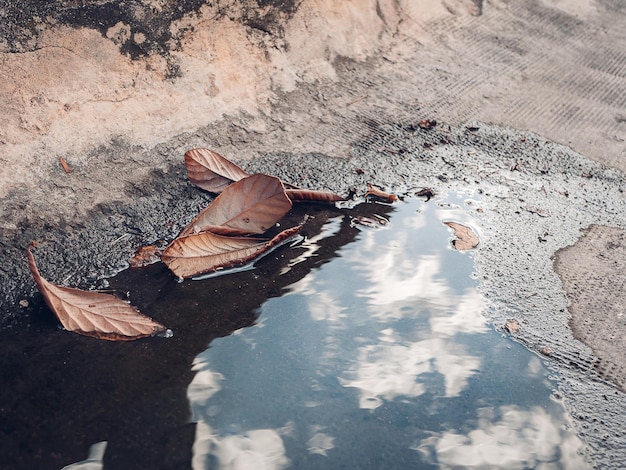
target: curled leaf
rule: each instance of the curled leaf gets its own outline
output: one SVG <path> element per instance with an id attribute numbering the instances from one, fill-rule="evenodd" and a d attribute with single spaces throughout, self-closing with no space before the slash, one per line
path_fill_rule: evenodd
<path id="1" fill-rule="evenodd" d="M 300 232 L 301 226 L 297 226 L 281 232 L 270 240 L 245 237 L 224 236 L 209 232 L 204 232 L 178 238 L 169 245 L 164 252 L 161 259 L 176 276 L 187 278 L 224 268 L 240 265 L 251 261 L 275 246 Z"/>
<path id="2" fill-rule="evenodd" d="M 232 183 L 248 176 L 248 173 L 232 162 L 216 152 L 203 148 L 197 148 L 186 152 L 184 158 L 189 180 L 193 183 L 201 188 L 214 193 L 221 193 L 226 187 Z"/>
<path id="3" fill-rule="evenodd" d="M 229 186 L 181 232 L 180 237 L 202 232 L 209 231 L 217 234 L 230 235 L 259 234 L 264 233 L 289 211 L 292 205 L 291 201 L 287 196 L 282 182 L 277 178 L 262 174 L 256 174 L 247 177 Z"/>
<path id="4" fill-rule="evenodd" d="M 334 193 L 322 191 L 307 190 L 301 189 L 294 188 L 290 189 L 286 189 L 285 191 L 288 197 L 293 201 L 301 201 L 322 202 L 326 202 L 331 203 L 345 200 L 345 198 L 341 196 Z"/>
<path id="5" fill-rule="evenodd" d="M 136 308 L 111 295 L 58 286 L 47 281 L 40 275 L 29 246 L 27 250 L 27 255 L 30 269 L 38 288 L 46 303 L 56 316 L 65 329 L 76 333 L 101 339 L 116 341 L 132 340 L 169 332 L 166 327 L 139 312 Z"/>
<path id="6" fill-rule="evenodd" d="M 398 200 L 397 196 L 393 194 L 385 192 L 378 188 L 370 184 L 369 183 L 368 190 L 364 196 L 373 196 L 388 202 L 394 202 Z"/>
<path id="7" fill-rule="evenodd" d="M 453 222 L 444 222 L 444 224 L 450 227 L 454 230 L 456 238 L 452 243 L 455 248 L 460 251 L 469 250 L 475 248 L 479 243 L 479 239 L 475 232 L 470 228 L 466 226 L 459 223 Z"/>

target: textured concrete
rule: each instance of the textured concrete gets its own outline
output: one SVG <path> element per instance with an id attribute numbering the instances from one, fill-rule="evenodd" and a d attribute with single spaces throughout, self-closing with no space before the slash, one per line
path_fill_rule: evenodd
<path id="1" fill-rule="evenodd" d="M 622 390 L 626 389 L 626 326 L 626 274 L 626 232 L 622 229 L 593 225 L 584 231 L 584 235 L 574 244 L 559 251 L 555 264 L 555 269 L 563 281 L 564 286 L 571 303 L 569 309 L 572 315 L 571 324 L 574 335 L 592 348 L 599 361 L 594 365 L 600 374 L 618 385 Z"/>

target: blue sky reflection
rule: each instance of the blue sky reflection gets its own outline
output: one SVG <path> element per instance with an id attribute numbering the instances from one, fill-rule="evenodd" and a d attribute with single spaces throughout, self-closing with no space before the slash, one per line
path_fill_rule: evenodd
<path id="1" fill-rule="evenodd" d="M 194 361 L 195 377 L 187 390 L 193 419 L 197 424 L 193 468 L 312 468 L 346 466 L 353 468 L 432 468 L 475 467 L 522 468 L 541 464 L 549 468 L 577 468 L 585 463 L 577 453 L 582 443 L 568 429 L 561 405 L 549 397 L 552 386 L 538 357 L 489 328 L 482 315 L 485 304 L 472 277 L 471 254 L 455 252 L 450 246 L 451 233 L 442 220 L 474 223 L 460 195 L 440 205 L 418 201 L 399 203 L 386 228 L 362 228 L 357 241 L 341 248 L 337 257 L 308 274 L 281 297 L 270 299 L 263 305 L 258 324 L 216 341 Z M 341 220 L 332 219 L 325 237 L 337 232 Z M 315 256 L 314 241 L 305 246 L 307 256 Z"/>

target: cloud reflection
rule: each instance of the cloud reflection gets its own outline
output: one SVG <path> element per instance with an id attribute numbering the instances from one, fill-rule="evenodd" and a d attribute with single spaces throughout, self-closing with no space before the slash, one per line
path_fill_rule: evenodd
<path id="1" fill-rule="evenodd" d="M 376 409 L 386 400 L 392 400 L 398 397 L 417 397 L 426 392 L 426 385 L 419 380 L 422 374 L 436 372 L 443 375 L 445 384 L 445 397 L 457 397 L 466 386 L 469 378 L 475 374 L 481 363 L 480 358 L 464 354 L 458 346 L 438 338 L 403 344 L 392 329 L 386 329 L 380 339 L 382 343 L 360 347 L 359 358 L 356 362 L 356 370 L 352 371 L 353 379 L 340 378 L 340 383 L 346 387 L 353 387 L 359 389 L 359 408 Z"/>
<path id="2" fill-rule="evenodd" d="M 335 438 L 323 432 L 324 427 L 317 425 L 313 425 L 310 430 L 312 435 L 307 443 L 307 447 L 308 451 L 312 454 L 317 454 L 327 456 L 327 452 L 335 447 L 334 442 Z"/>
<path id="3" fill-rule="evenodd" d="M 493 346 L 503 339 L 488 327 L 482 314 L 486 304 L 469 279 L 472 258 L 446 248 L 448 229 L 438 222 L 422 232 L 421 224 L 433 211 L 419 214 L 419 223 L 414 223 L 415 210 L 400 211 L 391 218 L 392 230 L 362 229 L 357 243 L 343 247 L 339 256 L 292 285 L 287 294 L 267 301 L 257 325 L 218 341 L 197 358 L 193 368 L 197 373 L 187 392 L 197 428 L 192 468 L 257 468 L 280 469 L 292 464 L 296 467 L 323 460 L 330 469 L 342 462 L 355 462 L 355 468 L 363 468 L 380 457 L 380 448 L 391 449 L 386 464 L 397 465 L 396 457 L 406 458 L 407 468 L 420 468 L 425 459 L 444 468 L 462 467 L 503 468 L 578 468 L 580 441 L 564 429 L 559 413 L 548 414 L 551 405 L 547 394 L 542 407 L 523 409 L 517 407 L 481 408 L 490 402 L 491 387 L 497 387 L 496 397 L 509 396 L 531 403 L 528 394 L 541 394 L 533 389 L 545 386 L 544 369 L 536 357 L 517 362 L 507 347 L 502 356 L 493 353 Z M 528 390 L 517 390 L 501 371 L 515 363 L 530 385 Z M 310 245 L 305 256 L 316 256 L 315 246 Z M 480 372 L 487 381 L 483 383 L 473 378 Z"/>
<path id="4" fill-rule="evenodd" d="M 420 452 L 432 463 L 438 463 L 440 468 L 493 468 L 512 469 L 535 468 L 554 468 L 555 464 L 560 468 L 575 469 L 583 469 L 589 467 L 578 452 L 582 448 L 583 442 L 572 433 L 566 431 L 561 424 L 540 407 L 523 410 L 515 405 L 498 407 L 497 412 L 490 408 L 480 409 L 478 427 L 465 434 L 461 434 L 450 431 L 434 435 L 421 441 L 414 449 Z"/>
<path id="5" fill-rule="evenodd" d="M 244 470 L 248 469 L 263 470 L 279 470 L 287 467 L 290 463 L 285 454 L 285 448 L 281 437 L 278 431 L 273 429 L 257 429 L 238 434 L 219 437 L 205 421 L 199 421 L 196 427 L 196 436 L 193 448 L 192 469 L 197 470 L 210 468 L 214 462 L 218 468 L 228 470 Z"/>
<path id="6" fill-rule="evenodd" d="M 450 275 L 443 271 L 445 250 L 437 250 L 427 254 L 415 246 L 419 239 L 411 225 L 411 217 L 397 221 L 394 241 L 387 243 L 380 238 L 385 234 L 375 231 L 364 232 L 364 241 L 358 248 L 344 255 L 350 263 L 359 266 L 358 272 L 365 280 L 366 287 L 358 290 L 357 295 L 366 300 L 368 314 L 381 323 L 381 333 L 376 340 L 359 348 L 357 358 L 339 381 L 342 385 L 359 389 L 359 407 L 367 409 L 376 409 L 386 400 L 392 400 L 398 397 L 416 397 L 425 393 L 427 383 L 432 383 L 432 379 L 423 375 L 437 373 L 444 377 L 445 397 L 458 396 L 467 385 L 469 378 L 476 374 L 481 364 L 481 359 L 466 352 L 463 344 L 457 341 L 457 335 L 484 333 L 488 331 L 482 312 L 485 306 L 484 301 L 476 289 L 468 289 L 459 293 L 450 284 Z M 416 319 L 421 317 L 429 322 L 430 330 L 421 322 L 413 325 L 414 330 L 393 328 L 393 323 L 405 319 Z M 428 339 L 416 341 L 415 337 Z"/>

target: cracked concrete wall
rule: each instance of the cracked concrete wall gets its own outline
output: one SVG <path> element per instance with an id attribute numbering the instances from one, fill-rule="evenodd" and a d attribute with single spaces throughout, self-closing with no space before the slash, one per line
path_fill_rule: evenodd
<path id="1" fill-rule="evenodd" d="M 335 78 L 333 62 L 338 55 L 362 60 L 383 47 L 400 20 L 394 2 L 375 2 L 368 0 L 339 3 L 328 1 L 304 1 L 282 26 L 281 34 L 274 36 L 242 24 L 241 12 L 231 5 L 229 15 L 219 14 L 217 6 L 203 5 L 196 13 L 168 24 L 171 35 L 177 38 L 177 44 L 165 54 L 153 53 L 135 59 L 120 52 L 125 43 L 143 33 L 134 31 L 127 23 L 119 22 L 102 33 L 87 27 L 57 26 L 38 32 L 36 49 L 2 54 L 0 133 L 3 167 L 0 171 L 0 194 L 32 181 L 38 164 L 47 164 L 61 156 L 78 156 L 107 143 L 114 137 L 121 137 L 136 145 L 153 146 L 176 135 L 211 123 L 226 115 L 270 113 L 271 100 L 278 91 L 292 92 L 299 83 Z M 173 64 L 178 72 L 175 78 L 169 76 Z"/>

